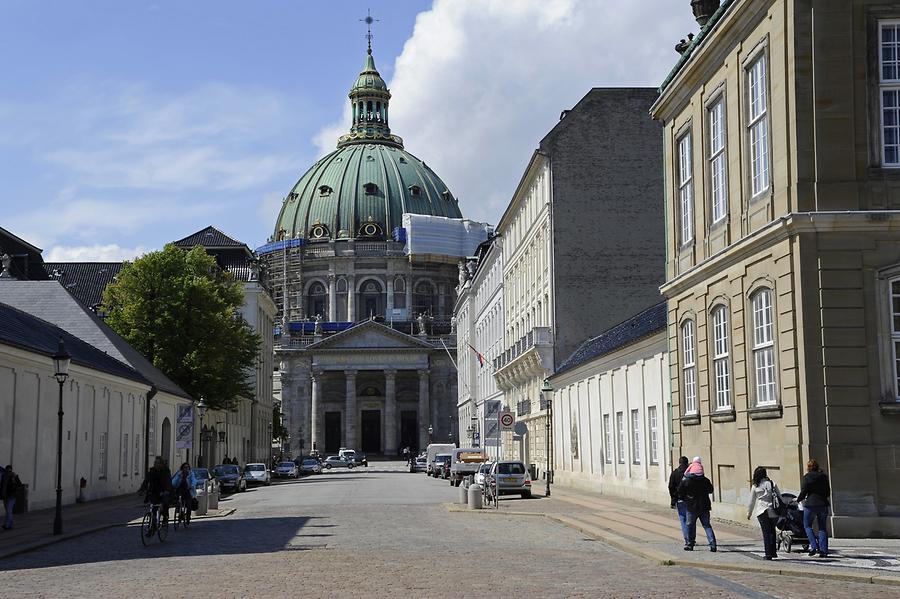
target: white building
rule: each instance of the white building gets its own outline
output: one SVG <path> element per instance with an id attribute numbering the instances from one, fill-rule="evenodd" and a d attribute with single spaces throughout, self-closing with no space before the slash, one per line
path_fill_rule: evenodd
<path id="1" fill-rule="evenodd" d="M 667 482 L 671 467 L 669 409 L 670 405 L 665 303 L 660 303 L 584 343 L 548 380 L 553 389 L 554 483 L 642 501 L 665 504 L 669 501 Z"/>

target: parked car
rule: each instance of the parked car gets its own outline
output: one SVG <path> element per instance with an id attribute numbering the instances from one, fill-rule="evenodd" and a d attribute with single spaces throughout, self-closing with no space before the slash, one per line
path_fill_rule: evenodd
<path id="1" fill-rule="evenodd" d="M 299 471 L 295 463 L 290 461 L 283 461 L 275 468 L 275 476 L 279 478 L 298 478 L 299 474 Z"/>
<path id="2" fill-rule="evenodd" d="M 261 484 L 267 486 L 271 484 L 271 473 L 264 463 L 250 463 L 245 466 L 244 472 L 244 476 L 248 484 Z"/>
<path id="3" fill-rule="evenodd" d="M 242 492 L 247 490 L 247 482 L 241 470 L 237 465 L 227 464 L 218 465 L 213 468 L 213 474 L 218 481 L 220 487 L 223 492 Z"/>
<path id="4" fill-rule="evenodd" d="M 300 474 L 322 474 L 322 467 L 317 458 L 310 457 L 306 457 L 299 463 L 299 470 Z"/>
<path id="5" fill-rule="evenodd" d="M 215 480 L 210 472 L 210 470 L 206 468 L 193 468 L 192 471 L 196 480 L 196 489 L 200 490 L 204 489 L 207 482 L 211 480 Z"/>
<path id="6" fill-rule="evenodd" d="M 353 461 L 355 466 L 361 466 L 368 467 L 368 463 L 367 458 L 365 453 L 355 452 L 353 457 Z"/>
<path id="7" fill-rule="evenodd" d="M 523 498 L 529 498 L 532 496 L 531 487 L 532 482 L 529 474 L 523 462 L 517 461 L 499 461 L 494 463 L 491 469 L 488 482 L 496 485 L 497 495 L 514 494 L 518 494 Z"/>
<path id="8" fill-rule="evenodd" d="M 415 458 L 411 461 L 410 466 L 410 472 L 425 472 L 427 468 L 427 460 L 426 456 L 422 455 Z"/>
<path id="9" fill-rule="evenodd" d="M 434 457 L 433 464 L 431 471 L 431 475 L 436 478 L 439 478 L 443 476 L 443 471 L 445 463 L 449 468 L 449 465 L 452 456 L 449 454 L 439 454 Z M 449 469 L 448 471 L 448 477 L 449 475 Z"/>
<path id="10" fill-rule="evenodd" d="M 323 463 L 324 468 L 328 470 L 335 468 L 344 468 L 353 469 L 355 466 L 354 462 L 349 458 L 333 455 L 326 458 Z"/>
<path id="11" fill-rule="evenodd" d="M 489 475 L 493 462 L 488 461 L 481 464 L 478 470 L 475 474 L 474 483 L 484 487 L 486 477 Z"/>
<path id="12" fill-rule="evenodd" d="M 450 484 L 459 487 L 465 477 L 474 475 L 486 458 L 484 448 L 470 447 L 468 448 L 458 448 L 453 450 L 450 465 L 450 472 L 449 474 Z"/>

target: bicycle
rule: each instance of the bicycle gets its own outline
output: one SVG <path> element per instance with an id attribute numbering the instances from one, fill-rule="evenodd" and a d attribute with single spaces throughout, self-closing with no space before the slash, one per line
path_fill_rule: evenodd
<path id="1" fill-rule="evenodd" d="M 155 533 L 160 542 L 164 542 L 168 534 L 168 519 L 164 517 L 160 519 L 162 503 L 150 503 L 141 523 L 140 529 L 142 545 L 147 546 L 150 542 Z"/>
<path id="2" fill-rule="evenodd" d="M 175 530 L 177 530 L 180 522 L 185 529 L 189 526 L 191 517 L 191 506 L 186 501 L 185 496 L 179 495 L 176 502 L 175 508 L 173 525 Z"/>

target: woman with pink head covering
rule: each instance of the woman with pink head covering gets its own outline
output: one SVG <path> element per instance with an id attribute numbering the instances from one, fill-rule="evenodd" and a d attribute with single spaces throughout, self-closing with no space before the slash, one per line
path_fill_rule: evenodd
<path id="1" fill-rule="evenodd" d="M 678 498 L 684 502 L 687 509 L 687 540 L 684 551 L 692 551 L 696 540 L 696 525 L 698 518 L 706 534 L 710 551 L 715 553 L 717 549 L 716 538 L 710 522 L 711 501 L 709 497 L 714 491 L 711 481 L 705 476 L 701 458 L 696 456 L 686 470 L 684 477 L 678 487 Z"/>

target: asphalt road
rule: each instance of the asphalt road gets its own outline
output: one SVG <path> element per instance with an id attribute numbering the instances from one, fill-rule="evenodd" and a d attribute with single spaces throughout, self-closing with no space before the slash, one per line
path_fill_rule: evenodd
<path id="1" fill-rule="evenodd" d="M 446 482 L 403 471 L 402 463 L 380 463 L 365 469 L 344 470 L 275 484 L 225 498 L 220 505 L 237 509 L 232 516 L 195 522 L 188 531 L 170 532 L 167 542 L 143 548 L 137 527 L 117 527 L 0 561 L 0 596 L 20 599 L 34 597 L 217 597 L 648 597 L 807 597 L 817 594 L 833 599 L 892 596 L 887 589 L 866 585 L 680 569 L 639 560 L 543 518 L 448 512 L 442 504 L 456 500 L 459 491 Z"/>

